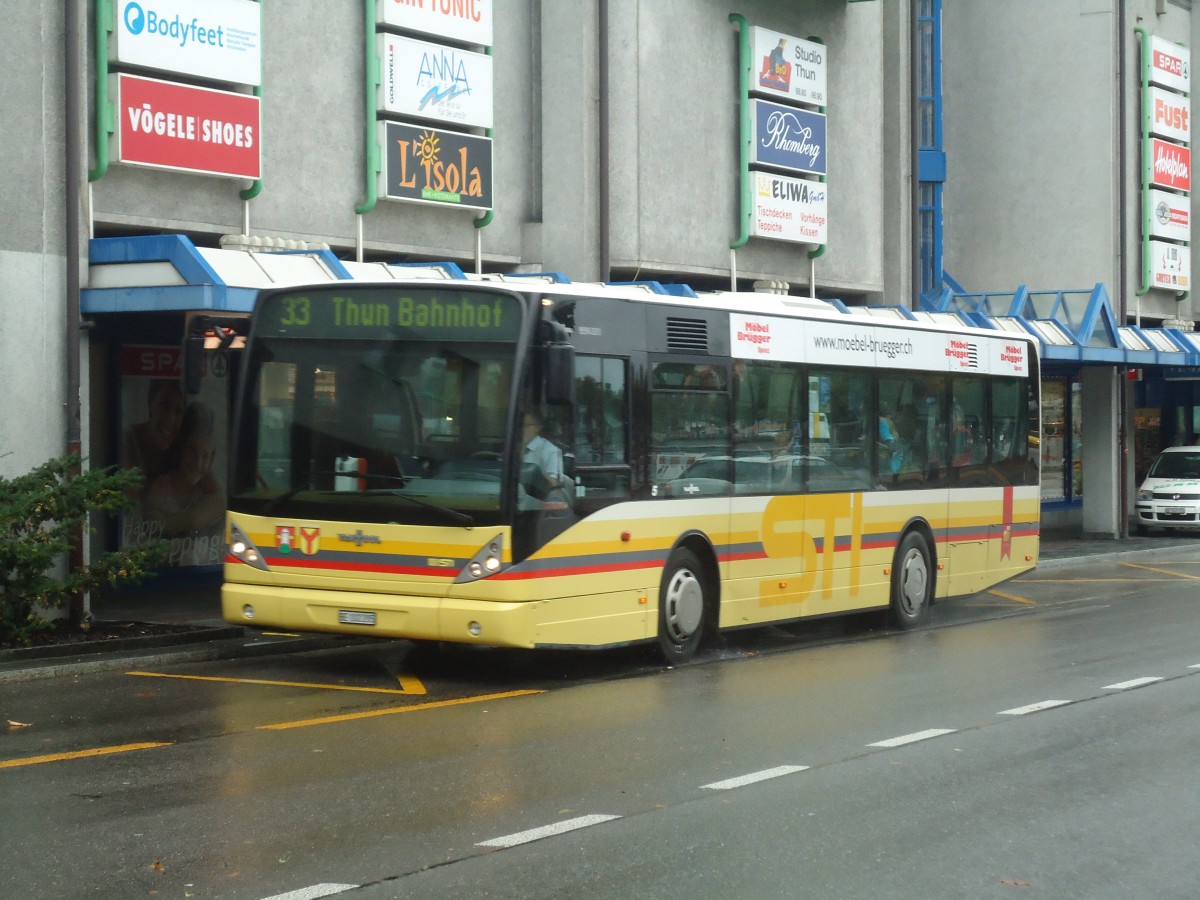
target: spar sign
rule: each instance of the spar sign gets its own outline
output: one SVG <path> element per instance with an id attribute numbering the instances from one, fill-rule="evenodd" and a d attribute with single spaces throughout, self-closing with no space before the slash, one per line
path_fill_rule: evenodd
<path id="1" fill-rule="evenodd" d="M 1190 49 L 1152 35 L 1149 39 L 1149 62 L 1148 81 L 1152 84 L 1156 84 L 1183 93 L 1190 92 Z"/>
<path id="2" fill-rule="evenodd" d="M 259 97 L 121 74 L 112 77 L 118 120 L 115 159 L 123 163 L 253 180 L 261 177 L 260 122 Z"/>

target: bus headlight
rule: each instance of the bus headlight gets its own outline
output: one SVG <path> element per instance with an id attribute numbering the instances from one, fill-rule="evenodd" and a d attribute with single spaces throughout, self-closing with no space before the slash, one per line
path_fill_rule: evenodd
<path id="1" fill-rule="evenodd" d="M 487 577 L 500 571 L 504 568 L 503 555 L 503 534 L 497 534 L 494 538 L 485 544 L 467 563 L 456 578 L 454 583 L 466 583 Z"/>
<path id="2" fill-rule="evenodd" d="M 232 522 L 230 528 L 230 543 L 228 547 L 228 553 L 240 561 L 263 571 L 270 571 L 258 549 L 241 528 Z"/>

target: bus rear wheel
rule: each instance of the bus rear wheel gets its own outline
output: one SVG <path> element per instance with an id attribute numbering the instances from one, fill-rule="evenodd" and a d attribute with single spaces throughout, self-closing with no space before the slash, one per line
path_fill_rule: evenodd
<path id="1" fill-rule="evenodd" d="M 707 602 L 705 579 L 700 561 L 693 552 L 685 548 L 680 548 L 672 553 L 664 570 L 659 597 L 658 640 L 660 648 L 668 663 L 677 664 L 690 660 L 698 648 L 704 631 Z"/>
<path id="2" fill-rule="evenodd" d="M 899 627 L 906 629 L 915 627 L 923 622 L 927 616 L 932 596 L 931 555 L 928 544 L 920 533 L 911 530 L 902 540 L 896 550 L 892 574 L 890 616 L 893 623 Z"/>

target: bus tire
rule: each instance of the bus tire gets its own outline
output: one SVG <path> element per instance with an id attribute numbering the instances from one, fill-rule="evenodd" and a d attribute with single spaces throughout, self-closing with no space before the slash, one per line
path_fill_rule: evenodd
<path id="1" fill-rule="evenodd" d="M 892 573 L 890 616 L 893 624 L 903 629 L 913 628 L 922 623 L 928 615 L 933 587 L 930 550 L 927 540 L 916 530 L 908 532 L 897 546 Z"/>
<path id="2" fill-rule="evenodd" d="M 691 660 L 699 646 L 706 626 L 707 590 L 703 568 L 696 554 L 689 549 L 680 547 L 672 553 L 664 569 L 659 595 L 658 640 L 661 651 L 669 664 L 680 664 Z"/>

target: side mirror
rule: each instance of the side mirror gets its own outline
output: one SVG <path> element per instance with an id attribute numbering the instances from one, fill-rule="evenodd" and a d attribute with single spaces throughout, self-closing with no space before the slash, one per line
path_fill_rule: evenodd
<path id="1" fill-rule="evenodd" d="M 183 373 L 183 385 L 185 393 L 189 395 L 196 395 L 200 393 L 202 379 L 204 375 L 205 363 L 204 353 L 205 349 L 205 340 L 203 335 L 188 334 L 184 339 L 182 367 Z"/>
<path id="2" fill-rule="evenodd" d="M 545 346 L 544 351 L 545 402 L 550 405 L 571 405 L 574 401 L 575 375 L 575 351 L 572 345 L 564 343 L 550 343 Z"/>

